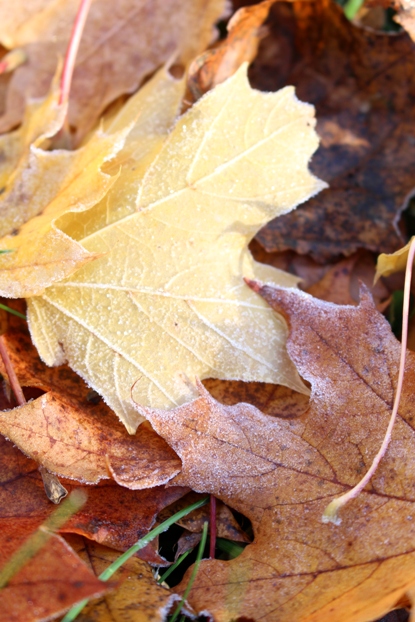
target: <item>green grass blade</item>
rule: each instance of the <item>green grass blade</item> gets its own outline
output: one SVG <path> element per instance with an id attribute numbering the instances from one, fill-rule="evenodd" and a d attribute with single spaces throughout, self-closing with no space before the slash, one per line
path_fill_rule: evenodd
<path id="1" fill-rule="evenodd" d="M 106 569 L 104 572 L 99 575 L 99 579 L 103 581 L 108 581 L 121 566 L 137 552 L 143 548 L 156 537 L 165 531 L 176 522 L 194 510 L 199 508 L 208 503 L 209 498 L 207 497 L 183 509 L 173 515 L 168 519 L 159 525 L 145 536 L 139 540 Z M 88 602 L 88 599 L 85 599 L 70 609 L 61 622 L 73 622 Z"/>
<path id="2" fill-rule="evenodd" d="M 348 0 L 344 7 L 344 13 L 346 17 L 350 20 L 354 18 L 356 14 L 362 6 L 364 2 L 364 0 Z"/>
<path id="3" fill-rule="evenodd" d="M 190 591 L 197 574 L 205 547 L 207 539 L 208 523 L 209 522 L 205 522 L 203 526 L 202 537 L 198 550 L 197 557 L 193 568 L 192 573 L 185 591 L 181 600 L 178 606 L 170 620 L 170 622 L 175 622 L 180 613 L 184 603 Z"/>
<path id="4" fill-rule="evenodd" d="M 80 490 L 75 490 L 69 496 L 51 515 L 23 544 L 12 556 L 0 572 L 0 589 L 5 587 L 13 576 L 41 549 L 58 529 L 64 525 L 66 521 L 84 505 L 87 498 L 85 493 Z"/>
<path id="5" fill-rule="evenodd" d="M 0 304 L 0 309 L 4 310 L 14 315 L 27 321 L 27 319 L 25 315 L 1 303 Z"/>
<path id="6" fill-rule="evenodd" d="M 193 549 L 189 549 L 189 550 L 182 554 L 176 561 L 173 565 L 169 567 L 166 571 L 157 581 L 160 584 L 164 582 L 170 575 L 184 560 L 190 553 Z"/>

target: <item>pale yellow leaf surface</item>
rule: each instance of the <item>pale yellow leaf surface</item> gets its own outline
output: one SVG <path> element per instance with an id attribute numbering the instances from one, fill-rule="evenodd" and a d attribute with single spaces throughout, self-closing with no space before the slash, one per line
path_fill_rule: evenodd
<path id="1" fill-rule="evenodd" d="M 375 278 L 375 282 L 382 276 L 386 277 L 394 273 L 405 270 L 410 246 L 413 238 L 403 247 L 394 253 L 390 254 L 383 253 L 379 255 L 377 262 Z"/>
<path id="2" fill-rule="evenodd" d="M 244 283 L 243 276 L 294 287 L 297 278 L 254 261 L 246 246 L 261 226 L 274 217 L 290 210 L 326 186 L 306 168 L 318 144 L 313 107 L 296 100 L 292 86 L 275 93 L 262 93 L 249 88 L 246 64 L 235 75 L 200 99 L 177 123 L 140 185 L 133 212 L 125 211 L 116 222 L 110 212 L 107 225 L 78 240 L 87 251 L 102 256 L 29 302 L 29 323 L 32 336 L 42 358 L 51 366 L 66 361 L 97 390 L 132 433 L 141 421 L 140 406 L 170 408 L 195 397 L 195 377 L 252 380 L 282 384 L 303 392 L 307 392 L 285 350 L 286 326 Z M 72 214 L 70 223 L 67 216 L 65 232 L 76 231 L 77 214 Z M 112 214 L 118 203 L 113 196 Z"/>
<path id="3" fill-rule="evenodd" d="M 42 293 L 51 284 L 70 275 L 74 270 L 97 257 L 96 252 L 90 252 L 71 236 L 61 230 L 56 224 L 57 219 L 68 212 L 87 210 L 83 216 L 79 215 L 78 227 L 85 233 L 90 223 L 99 228 L 101 212 L 104 217 L 109 212 L 111 200 L 106 196 L 113 183 L 117 188 L 119 171 L 123 169 L 123 193 L 121 205 L 113 210 L 115 216 L 124 215 L 128 202 L 133 203 L 137 192 L 139 177 L 137 160 L 144 162 L 155 157 L 176 116 L 183 89 L 183 83 L 175 80 L 163 68 L 138 94 L 133 97 L 105 131 L 97 130 L 83 147 L 73 152 L 58 150 L 50 152 L 44 151 L 33 144 L 34 126 L 43 119 L 36 108 L 28 120 L 28 128 L 19 133 L 21 154 L 18 172 L 10 175 L 5 192 L 0 197 L 0 213 L 2 217 L 3 233 L 15 227 L 13 234 L 0 239 L 0 249 L 12 249 L 12 253 L 0 255 L 0 294 L 7 297 L 25 297 Z M 41 105 L 46 118 L 52 115 L 55 99 L 50 98 Z M 101 168 L 109 159 L 105 172 Z M 93 215 L 87 211 L 93 206 Z"/>

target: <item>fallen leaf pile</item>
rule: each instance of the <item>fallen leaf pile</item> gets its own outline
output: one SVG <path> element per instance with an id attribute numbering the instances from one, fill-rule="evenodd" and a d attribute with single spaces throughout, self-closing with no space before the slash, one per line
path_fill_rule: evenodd
<path id="1" fill-rule="evenodd" d="M 415 591 L 415 425 L 415 354 L 408 353 L 401 402 L 389 447 L 370 483 L 340 511 L 338 525 L 322 521 L 326 505 L 354 487 L 367 472 L 382 443 L 392 411 L 399 371 L 400 345 L 387 319 L 399 305 L 409 246 L 403 246 L 413 231 L 415 58 L 410 4 L 394 5 L 397 20 L 408 32 L 375 31 L 345 17 L 343 9 L 330 0 L 266 0 L 254 3 L 203 0 L 165 3 L 142 0 L 92 0 L 76 59 L 68 103 L 61 100 L 63 59 L 79 4 L 76 0 L 5 3 L 0 1 L 0 302 L 0 405 L 0 574 L 33 533 L 44 533 L 55 508 L 45 495 L 42 477 L 57 477 L 68 492 L 80 488 L 87 502 L 50 536 L 38 553 L 29 553 L 0 589 L 0 622 L 31 622 L 60 619 L 76 602 L 90 600 L 77 619 L 84 622 L 165 622 L 179 604 L 188 620 L 204 614 L 216 622 L 370 622 L 413 603 Z M 211 502 L 186 516 L 124 563 L 106 584 L 98 576 L 151 529 L 209 493 Z M 192 565 L 207 521 L 210 541 L 196 575 Z M 386 25 L 391 21 L 389 2 L 372 0 Z M 407 620 L 402 609 L 393 620 Z M 27 401 L 17 396 L 19 382 Z"/>

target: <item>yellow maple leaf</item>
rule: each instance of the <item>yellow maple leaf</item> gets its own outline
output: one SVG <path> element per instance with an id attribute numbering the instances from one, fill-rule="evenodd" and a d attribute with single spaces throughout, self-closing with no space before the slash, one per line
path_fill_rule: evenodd
<path id="1" fill-rule="evenodd" d="M 4 165 L 0 165 L 0 179 L 6 188 L 0 198 L 1 230 L 0 249 L 13 252 L 0 255 L 0 294 L 6 297 L 24 297 L 41 294 L 51 284 L 70 275 L 76 269 L 97 257 L 100 253 L 90 252 L 72 236 L 66 235 L 56 223 L 66 212 L 83 211 L 96 205 L 93 216 L 78 217 L 78 223 L 84 233 L 88 228 L 87 222 L 93 222 L 96 227 L 100 225 L 99 209 L 106 215 L 109 206 L 102 199 L 117 180 L 120 167 L 124 168 L 122 188 L 125 194 L 131 193 L 138 182 L 138 160 L 142 166 L 158 152 L 169 128 L 174 121 L 183 92 L 183 82 L 174 80 L 164 68 L 145 87 L 135 95 L 109 125 L 105 132 L 101 130 L 94 132 L 86 144 L 76 151 L 56 150 L 49 152 L 38 147 L 46 138 L 56 133 L 63 121 L 65 111 L 57 105 L 58 92 L 54 87 L 51 95 L 41 102 L 32 104 L 28 111 L 25 124 L 16 132 L 1 138 L 0 147 L 4 154 Z"/>
<path id="2" fill-rule="evenodd" d="M 111 205 L 106 217 L 84 234 L 78 218 L 94 213 L 65 215 L 65 223 L 57 223 L 67 235 L 73 236 L 89 252 L 102 256 L 44 292 L 43 296 L 29 299 L 29 322 L 31 334 L 42 358 L 51 366 L 66 361 L 100 393 L 132 433 L 143 418 L 136 404 L 167 409 L 195 397 L 195 389 L 187 380 L 210 377 L 279 383 L 307 392 L 285 350 L 286 323 L 243 283 L 243 276 L 286 286 L 296 285 L 296 278 L 254 261 L 247 246 L 260 227 L 279 214 L 287 212 L 326 186 L 306 168 L 319 142 L 314 130 L 314 108 L 296 100 L 292 86 L 275 93 L 263 93 L 250 89 L 245 64 L 234 76 L 207 94 L 180 118 L 137 190 L 118 202 L 117 192 L 122 193 L 122 171 L 116 187 L 107 194 Z"/>

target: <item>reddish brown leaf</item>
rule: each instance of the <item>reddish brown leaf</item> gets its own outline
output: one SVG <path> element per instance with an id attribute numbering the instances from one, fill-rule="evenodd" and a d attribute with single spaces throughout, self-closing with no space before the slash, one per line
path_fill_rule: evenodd
<path id="1" fill-rule="evenodd" d="M 315 105 L 322 145 L 311 163 L 313 171 L 331 186 L 291 214 L 284 215 L 261 231 L 258 238 L 268 251 L 290 248 L 322 260 L 341 253 L 349 254 L 362 247 L 378 252 L 392 252 L 402 245 L 402 238 L 396 227 L 396 222 L 414 185 L 411 169 L 415 156 L 415 110 L 413 103 L 415 92 L 415 45 L 405 33 L 394 35 L 376 32 L 356 26 L 345 18 L 341 8 L 329 0 L 317 0 L 313 2 L 276 3 L 271 10 L 270 37 L 264 41 L 251 72 L 253 84 L 266 90 L 275 90 L 287 84 L 295 85 L 298 97 Z"/>
<path id="2" fill-rule="evenodd" d="M 39 622 L 49 619 L 53 619 L 63 613 L 73 605 L 84 598 L 96 597 L 114 586 L 101 583 L 60 536 L 54 535 L 40 552 L 32 559 L 13 577 L 8 585 L 0 590 L 0 622 Z M 7 526 L 1 519 L 2 527 L 0 561 L 2 566 L 31 532 L 15 530 L 11 521 Z M 30 521 L 26 526 L 29 530 L 34 529 Z"/>
<path id="3" fill-rule="evenodd" d="M 359 284 L 363 282 L 370 288 L 372 288 L 372 295 L 378 308 L 381 312 L 388 304 L 389 291 L 381 281 L 372 287 L 375 274 L 375 263 L 369 252 L 361 251 L 352 256 L 341 261 L 330 267 L 322 279 L 318 282 L 307 289 L 308 293 L 315 297 L 325 301 L 343 305 L 350 304 L 357 304 L 359 297 Z"/>
<path id="4" fill-rule="evenodd" d="M 50 392 L 25 405 L 0 415 L 0 432 L 12 441 L 27 455 L 59 475 L 90 484 L 112 476 L 117 483 L 132 489 L 150 488 L 164 484 L 180 471 L 181 463 L 177 456 L 159 436 L 147 425 L 142 425 L 134 436 L 130 436 L 111 410 L 100 400 L 95 404 L 88 399 L 89 390 L 80 378 L 67 367 L 49 368 L 42 363 L 26 332 L 10 331 L 4 338 L 13 365 L 21 384 L 27 386 L 36 386 Z M 5 375 L 1 361 L 0 371 Z"/>
<path id="5" fill-rule="evenodd" d="M 360 496 L 341 510 L 342 524 L 322 524 L 322 513 L 330 501 L 357 483 L 377 452 L 388 424 L 398 372 L 400 346 L 385 319 L 376 310 L 369 296 L 365 294 L 359 307 L 342 307 L 314 299 L 305 293 L 263 286 L 259 291 L 272 305 L 287 316 L 290 326 L 289 353 L 301 373 L 312 385 L 310 411 L 299 421 L 277 421 L 244 404 L 228 407 L 221 406 L 203 390 L 199 399 L 170 413 L 148 410 L 148 417 L 182 458 L 183 471 L 176 481 L 192 486 L 195 491 L 212 493 L 252 520 L 255 539 L 238 558 L 229 562 L 203 561 L 188 599 L 194 607 L 210 611 L 219 622 L 237 619 L 320 622 L 324 620 L 363 622 L 384 615 L 415 583 L 414 523 L 415 501 L 414 423 L 415 393 L 415 356 L 409 355 L 405 376 L 406 390 L 388 451 L 371 483 Z"/>
<path id="6" fill-rule="evenodd" d="M 32 557 L 0 592 L 0 621 L 13 622 L 43 620 L 62 612 L 81 599 L 102 593 L 107 590 L 88 570 L 65 542 L 58 536 L 53 536 L 33 559 Z M 13 554 L 35 530 L 39 527 L 55 508 L 47 499 L 41 487 L 41 479 L 35 475 L 36 471 L 33 462 L 27 459 L 7 441 L 0 439 L 0 566 L 3 567 Z"/>
<path id="7" fill-rule="evenodd" d="M 110 480 L 93 487 L 83 487 L 89 498 L 81 510 L 68 521 L 61 530 L 62 532 L 77 533 L 123 552 L 150 530 L 159 511 L 188 492 L 188 489 L 176 486 L 167 488 L 161 486 L 150 490 L 132 491 L 121 487 Z M 0 532 L 6 539 L 8 526 L 17 534 L 27 535 L 46 519 L 55 507 L 48 500 L 45 494 L 41 477 L 34 462 L 26 458 L 10 443 L 0 436 L 0 479 Z M 139 553 L 142 558 L 156 564 L 166 563 L 150 546 Z M 69 480 L 62 480 L 69 493 L 74 487 L 73 483 Z"/>

